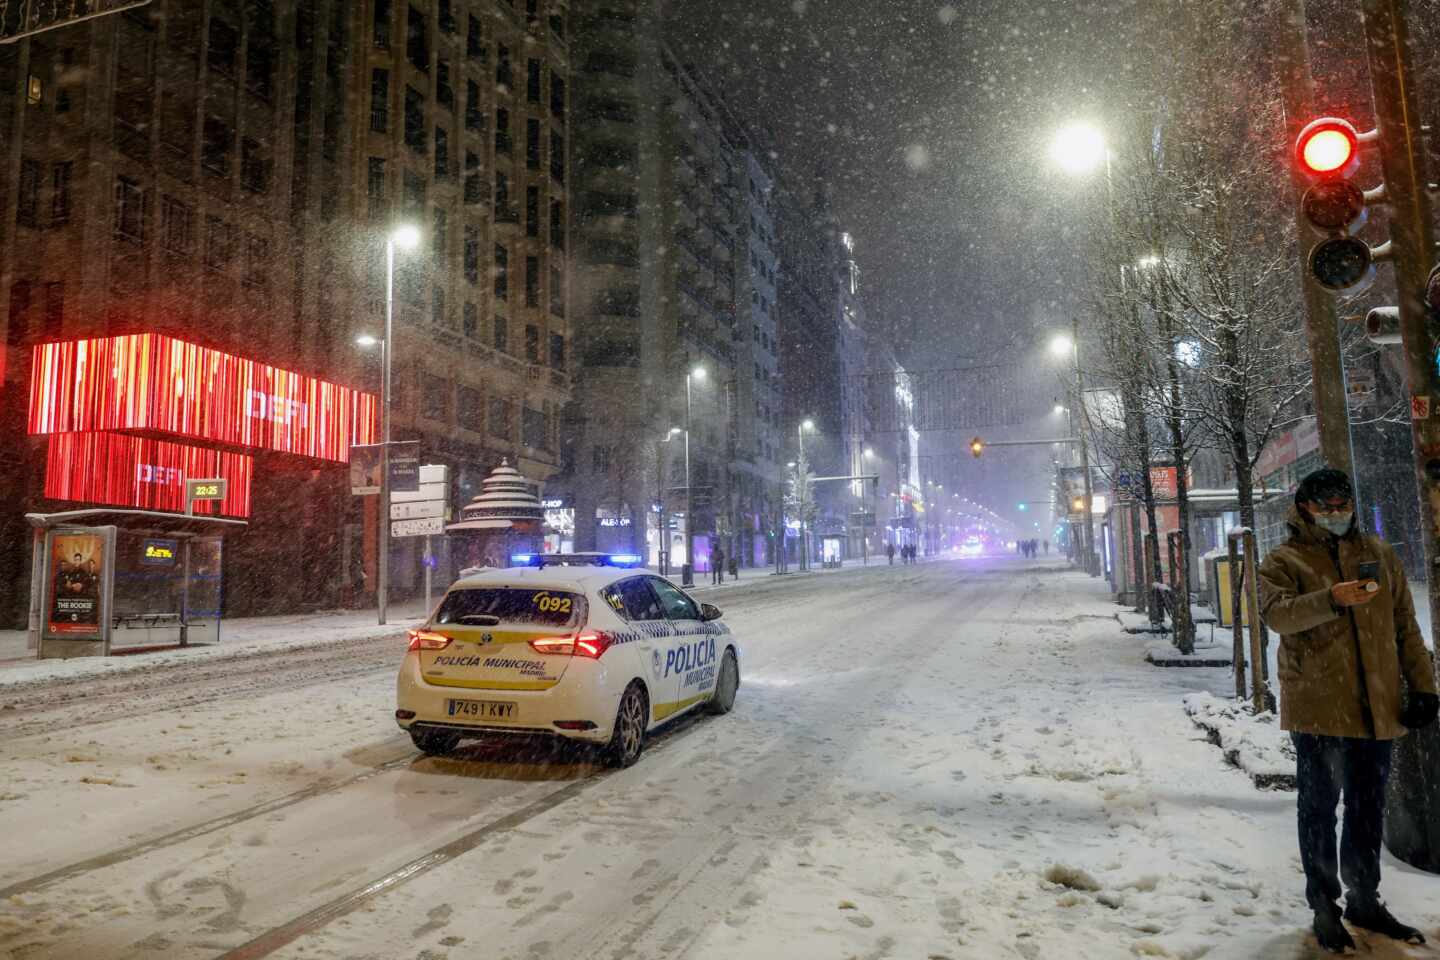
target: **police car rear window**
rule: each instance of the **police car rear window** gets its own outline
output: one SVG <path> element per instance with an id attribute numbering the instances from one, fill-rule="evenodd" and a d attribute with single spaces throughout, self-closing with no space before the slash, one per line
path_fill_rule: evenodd
<path id="1" fill-rule="evenodd" d="M 585 612 L 585 601 L 581 595 L 563 591 L 505 588 L 453 590 L 445 596 L 434 618 L 434 623 L 462 626 L 493 626 L 505 624 L 528 624 L 558 627 L 571 627 L 581 622 Z"/>

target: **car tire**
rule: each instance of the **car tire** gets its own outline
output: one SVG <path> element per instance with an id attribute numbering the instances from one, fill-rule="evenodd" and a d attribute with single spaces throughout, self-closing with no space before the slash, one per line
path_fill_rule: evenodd
<path id="1" fill-rule="evenodd" d="M 459 743 L 460 735 L 452 732 L 428 730 L 419 730 L 411 729 L 410 734 L 414 746 L 426 755 L 439 756 L 451 753 Z"/>
<path id="2" fill-rule="evenodd" d="M 714 715 L 722 715 L 730 712 L 733 707 L 739 684 L 738 662 L 733 648 L 727 648 L 723 656 L 714 692 L 706 707 L 707 711 Z"/>
<path id="3" fill-rule="evenodd" d="M 636 682 L 628 686 L 621 697 L 610 741 L 605 748 L 605 758 L 608 765 L 617 768 L 629 767 L 637 761 L 643 751 L 648 712 L 647 699 L 642 685 Z"/>

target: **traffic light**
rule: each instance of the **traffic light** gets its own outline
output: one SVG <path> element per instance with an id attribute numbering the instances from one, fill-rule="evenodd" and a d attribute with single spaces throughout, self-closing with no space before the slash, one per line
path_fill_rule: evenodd
<path id="1" fill-rule="evenodd" d="M 1361 135 L 1349 121 L 1333 117 L 1322 117 L 1306 125 L 1297 137 L 1295 148 L 1297 168 L 1311 183 L 1301 198 L 1302 213 L 1313 229 L 1323 237 L 1310 251 L 1307 263 L 1312 274 L 1322 286 L 1335 293 L 1355 293 L 1373 279 L 1375 255 L 1368 243 L 1354 235 L 1367 220 L 1367 204 L 1371 198 L 1351 179 L 1360 167 L 1360 144 L 1374 138 L 1369 134 Z"/>
<path id="2" fill-rule="evenodd" d="M 1024 502 L 1020 502 L 1017 506 L 1020 511 L 1028 511 L 1028 505 Z"/>
<path id="3" fill-rule="evenodd" d="M 978 436 L 971 439 L 969 446 L 973 457 L 980 458 L 984 451 L 984 443 Z"/>

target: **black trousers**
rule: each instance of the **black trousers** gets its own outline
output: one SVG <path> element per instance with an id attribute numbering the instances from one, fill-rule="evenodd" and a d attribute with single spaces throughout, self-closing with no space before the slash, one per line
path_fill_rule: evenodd
<path id="1" fill-rule="evenodd" d="M 1392 741 L 1291 733 L 1297 754 L 1298 820 L 1299 844 L 1306 881 L 1306 899 L 1313 910 L 1327 909 L 1340 898 L 1342 878 L 1349 903 L 1378 901 L 1385 789 L 1391 765 Z M 1345 804 L 1338 859 L 1336 843 L 1336 807 L 1343 794 Z"/>

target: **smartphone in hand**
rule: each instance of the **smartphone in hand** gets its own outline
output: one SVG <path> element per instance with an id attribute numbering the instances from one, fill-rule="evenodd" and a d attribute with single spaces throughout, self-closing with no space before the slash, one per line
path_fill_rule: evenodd
<path id="1" fill-rule="evenodd" d="M 1364 561 L 1358 565 L 1358 579 L 1365 581 L 1370 592 L 1376 592 L 1379 588 L 1380 565 L 1379 561 Z"/>

